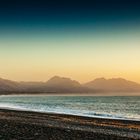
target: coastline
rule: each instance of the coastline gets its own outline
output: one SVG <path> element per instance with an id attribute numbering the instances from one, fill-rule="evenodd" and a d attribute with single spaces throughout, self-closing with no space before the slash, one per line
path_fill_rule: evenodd
<path id="1" fill-rule="evenodd" d="M 28 111 L 22 111 L 11 109 L 13 110 L 7 109 L 0 109 L 0 139 L 6 140 L 7 139 L 16 139 L 20 140 L 24 139 L 37 140 L 46 140 L 44 139 L 51 140 L 66 140 L 64 139 L 71 140 L 100 140 L 104 139 L 109 140 L 136 140 L 140 139 L 140 121 L 128 120 L 111 119 L 86 117 L 70 115 L 61 114 L 49 113 L 43 113 Z"/>
<path id="2" fill-rule="evenodd" d="M 56 96 L 140 96 L 140 92 L 123 92 L 123 95 L 122 92 L 112 92 L 114 93 L 110 92 L 80 92 L 82 93 L 78 92 L 63 92 L 65 93 L 60 92 L 56 93 L 58 92 L 8 92 L 6 93 L 2 92 L 1 94 L 0 92 L 0 96 L 18 96 L 16 95 L 21 96 L 28 96 L 28 95 L 30 96 L 35 95 L 33 96 L 38 96 L 42 95 L 45 96 L 43 95 L 48 96 L 53 96 L 51 95 Z"/>

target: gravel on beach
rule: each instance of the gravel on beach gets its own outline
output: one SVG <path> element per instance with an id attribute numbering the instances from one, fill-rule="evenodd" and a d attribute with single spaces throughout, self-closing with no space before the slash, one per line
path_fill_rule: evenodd
<path id="1" fill-rule="evenodd" d="M 4 109 L 0 109 L 0 140 L 140 140 L 140 121 L 123 120 L 111 119 L 94 118 L 78 116 L 50 113 L 42 113 L 27 111 L 12 110 Z"/>

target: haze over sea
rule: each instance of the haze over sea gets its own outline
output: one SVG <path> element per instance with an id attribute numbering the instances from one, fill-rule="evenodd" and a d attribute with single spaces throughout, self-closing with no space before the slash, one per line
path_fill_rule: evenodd
<path id="1" fill-rule="evenodd" d="M 0 108 L 7 108 L 14 109 L 31 111 L 44 112 L 60 113 L 64 114 L 68 114 L 84 116 L 95 117 L 104 118 L 123 119 L 136 120 L 140 120 L 140 96 L 84 96 L 64 96 L 54 95 L 56 96 L 46 95 L 11 95 L 13 96 L 7 95 L 3 95 L 1 96 L 0 97 Z"/>

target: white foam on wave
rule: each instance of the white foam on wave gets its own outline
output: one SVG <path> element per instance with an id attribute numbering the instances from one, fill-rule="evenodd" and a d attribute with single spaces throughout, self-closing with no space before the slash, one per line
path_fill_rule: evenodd
<path id="1" fill-rule="evenodd" d="M 31 111 L 35 112 L 48 113 L 64 114 L 71 115 L 83 116 L 88 117 L 102 118 L 113 119 L 128 120 L 134 120 L 139 121 L 139 118 L 131 118 L 120 116 L 114 114 L 114 115 L 112 114 L 100 113 L 85 111 L 82 112 L 81 110 L 81 112 L 77 110 L 73 110 L 65 109 L 65 110 L 61 108 L 54 109 L 52 110 L 51 108 L 46 110 L 46 108 L 42 108 L 38 109 L 34 108 L 28 108 L 10 104 L 6 103 L 7 104 L 0 104 L 0 108 L 3 109 L 15 110 L 24 111 Z"/>
<path id="2" fill-rule="evenodd" d="M 19 99 L 19 96 L 17 97 L 12 96 L 12 98 L 10 97 L 6 98 L 8 97 L 3 96 L 2 98 L 1 96 L 0 108 L 6 109 L 17 110 L 31 111 L 40 112 L 45 113 L 43 112 L 50 113 L 67 114 L 74 115 L 90 117 L 103 118 L 115 119 L 130 120 L 136 120 L 140 121 L 140 116 L 138 113 L 132 114 L 133 113 L 128 114 L 126 114 L 130 112 L 126 112 L 120 111 L 119 113 L 115 112 L 114 108 L 110 108 L 113 110 L 108 110 L 103 108 L 99 109 L 96 110 L 96 107 L 94 108 L 94 106 L 96 106 L 93 102 L 88 102 L 88 107 L 87 104 L 83 104 L 86 102 L 77 102 L 77 99 L 74 103 L 72 98 L 68 103 L 67 101 L 69 100 L 61 99 L 60 102 L 58 98 L 53 99 L 53 101 L 51 97 L 50 100 L 46 98 L 45 100 L 41 98 L 41 99 L 36 98 L 35 97 L 33 101 L 28 95 L 27 101 L 25 98 L 21 97 Z M 97 107 L 99 106 L 100 107 L 98 103 L 97 105 Z M 102 106 L 104 106 L 103 103 Z M 92 107 L 93 105 L 93 108 L 90 107 Z"/>

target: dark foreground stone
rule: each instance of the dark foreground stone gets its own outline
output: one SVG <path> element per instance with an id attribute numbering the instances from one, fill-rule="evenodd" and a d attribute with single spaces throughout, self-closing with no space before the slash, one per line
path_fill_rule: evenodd
<path id="1" fill-rule="evenodd" d="M 93 118 L 83 117 L 68 115 L 57 114 L 39 113 L 22 111 L 8 110 L 0 109 L 0 140 L 140 140 L 140 122 L 138 121 L 115 120 L 111 119 L 105 119 Z"/>

